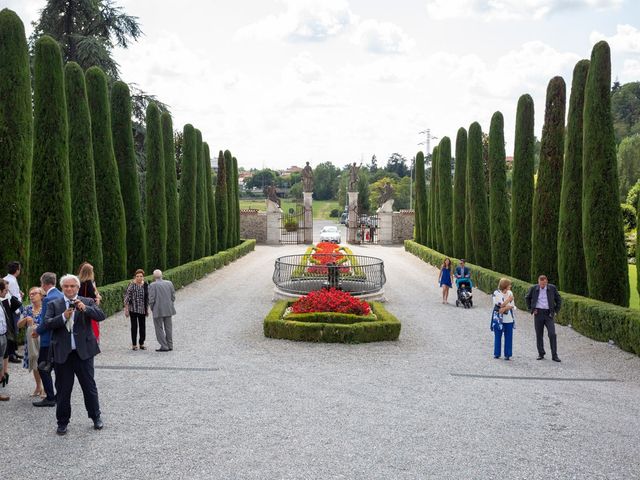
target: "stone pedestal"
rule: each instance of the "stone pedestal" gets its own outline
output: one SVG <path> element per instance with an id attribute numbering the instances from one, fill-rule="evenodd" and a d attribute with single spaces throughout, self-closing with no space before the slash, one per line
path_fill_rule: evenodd
<path id="1" fill-rule="evenodd" d="M 394 200 L 390 199 L 381 206 L 376 212 L 378 219 L 378 243 L 384 245 L 389 245 L 393 243 L 393 204 Z"/>
<path id="2" fill-rule="evenodd" d="M 281 233 L 280 229 L 281 225 L 282 209 L 274 202 L 267 199 L 267 236 L 266 243 L 274 245 L 280 244 L 280 237 Z"/>
<path id="3" fill-rule="evenodd" d="M 303 192 L 304 204 L 304 226 L 305 224 L 303 242 L 306 244 L 313 244 L 313 225 L 312 202 L 312 192 Z"/>
<path id="4" fill-rule="evenodd" d="M 358 206 L 358 192 L 348 192 L 348 232 L 347 239 L 348 243 L 359 243 L 359 240 L 357 240 L 357 228 Z"/>

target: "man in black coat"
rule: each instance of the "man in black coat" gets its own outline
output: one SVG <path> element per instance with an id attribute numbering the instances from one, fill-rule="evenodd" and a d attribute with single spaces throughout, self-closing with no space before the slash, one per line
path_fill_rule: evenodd
<path id="1" fill-rule="evenodd" d="M 56 377 L 56 414 L 58 426 L 57 432 L 60 436 L 66 434 L 71 414 L 70 400 L 75 376 L 77 377 L 83 392 L 85 407 L 97 430 L 102 429 L 103 425 L 100 414 L 97 388 L 94 379 L 94 356 L 100 352 L 91 324 L 91 320 L 101 321 L 105 319 L 105 314 L 91 299 L 77 296 L 80 282 L 76 275 L 64 275 L 60 281 L 64 296 L 51 301 L 47 307 L 44 322 L 45 328 L 52 331 L 51 346 L 53 350 L 53 360 Z"/>
<path id="2" fill-rule="evenodd" d="M 527 308 L 534 316 L 534 322 L 537 342 L 538 356 L 537 360 L 543 360 L 545 355 L 543 337 L 545 325 L 546 326 L 549 338 L 552 356 L 552 360 L 557 362 L 561 361 L 557 353 L 557 341 L 554 318 L 560 309 L 562 300 L 555 285 L 548 283 L 548 278 L 544 275 L 539 275 L 538 284 L 531 287 L 525 297 Z"/>

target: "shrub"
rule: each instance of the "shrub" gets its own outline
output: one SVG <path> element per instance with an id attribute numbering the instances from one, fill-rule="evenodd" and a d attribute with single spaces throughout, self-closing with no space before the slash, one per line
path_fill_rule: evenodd
<path id="1" fill-rule="evenodd" d="M 341 215 L 341 211 L 338 209 L 332 209 L 329 216 L 332 218 L 336 218 L 340 216 Z"/>
<path id="2" fill-rule="evenodd" d="M 620 205 L 622 213 L 622 217 L 625 230 L 629 231 L 634 229 L 637 227 L 636 220 L 636 210 L 633 205 L 628 204 L 624 203 Z"/>

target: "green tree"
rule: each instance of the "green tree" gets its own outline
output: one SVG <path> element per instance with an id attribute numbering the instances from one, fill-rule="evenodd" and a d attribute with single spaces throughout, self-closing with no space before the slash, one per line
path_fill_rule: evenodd
<path id="1" fill-rule="evenodd" d="M 621 200 L 625 199 L 629 191 L 640 177 L 640 134 L 636 134 L 623 139 L 618 148 L 617 158 L 618 174 L 620 185 L 620 190 Z"/>
<path id="2" fill-rule="evenodd" d="M 438 250 L 438 239 L 436 227 L 436 211 L 438 206 L 437 195 L 436 197 L 438 179 L 437 175 L 438 159 L 438 147 L 436 146 L 433 150 L 431 157 L 431 172 L 429 188 L 429 231 L 430 229 L 429 238 L 430 248 Z"/>
<path id="3" fill-rule="evenodd" d="M 581 295 L 588 295 L 587 280 L 582 238 L 582 216 L 583 118 L 585 87 L 589 66 L 589 60 L 580 60 L 574 68 L 569 106 L 560 206 L 558 234 L 558 287 L 564 291 Z"/>
<path id="4" fill-rule="evenodd" d="M 234 246 L 234 228 L 233 200 L 234 196 L 233 175 L 232 168 L 233 170 L 233 156 L 229 150 L 225 150 L 224 155 L 225 164 L 226 182 L 227 204 L 227 214 L 226 242 L 227 248 L 230 248 Z"/>
<path id="5" fill-rule="evenodd" d="M 148 270 L 159 269 L 166 269 L 167 216 L 166 207 L 166 196 L 165 163 L 163 153 L 163 146 L 162 129 L 159 109 L 154 103 L 150 103 L 147 109 L 146 124 L 147 131 L 146 140 L 147 175 L 146 180 L 146 221 L 147 259 Z"/>
<path id="6" fill-rule="evenodd" d="M 446 136 L 441 139 L 438 150 L 439 158 L 439 164 L 438 168 L 439 178 L 438 188 L 440 227 L 442 239 L 441 251 L 447 255 L 451 255 L 453 250 L 453 243 L 452 232 L 453 220 L 452 209 L 453 205 L 452 190 L 451 167 L 451 143 L 449 137 Z"/>
<path id="7" fill-rule="evenodd" d="M 234 235 L 235 233 L 234 244 L 236 245 L 240 244 L 240 217 L 239 194 L 239 184 L 238 167 L 238 163 L 236 157 L 233 157 L 233 169 L 234 201 L 233 205 L 234 213 Z"/>
<path id="8" fill-rule="evenodd" d="M 610 102 L 611 66 L 609 45 L 604 41 L 600 41 L 593 47 L 585 94 L 584 117 L 583 159 L 583 191 L 582 210 L 585 214 L 582 219 L 584 251 L 586 266 L 589 296 L 596 299 L 624 306 L 629 306 L 629 291 L 628 268 L 619 198 L 616 159 L 615 138 L 612 119 Z"/>
<path id="9" fill-rule="evenodd" d="M 543 126 L 541 144 L 541 155 L 534 195 L 532 217 L 532 251 L 531 280 L 536 282 L 539 275 L 545 274 L 551 283 L 558 283 L 558 270 L 557 247 L 560 199 L 562 179 L 564 144 L 564 126 L 566 103 L 566 86 L 564 80 L 558 76 L 551 79 L 548 85 L 546 97 L 545 118 Z"/>
<path id="10" fill-rule="evenodd" d="M 169 269 L 180 265 L 180 232 L 179 207 L 177 189 L 176 162 L 173 126 L 171 115 L 167 112 L 163 112 L 161 116 L 161 120 L 163 147 L 163 155 L 165 166 L 165 184 L 167 223 L 166 264 Z"/>
<path id="11" fill-rule="evenodd" d="M 129 88 L 124 82 L 117 81 L 112 85 L 111 96 L 111 127 L 114 151 L 119 173 L 119 179 L 125 214 L 126 226 L 127 274 L 132 277 L 135 270 L 147 267 L 147 246 L 139 186 L 140 182 L 138 172 L 134 147 L 131 106 L 131 98 Z"/>
<path id="12" fill-rule="evenodd" d="M 625 84 L 616 89 L 611 96 L 611 102 L 614 125 L 614 130 L 617 142 L 621 141 L 626 137 L 640 133 L 640 82 L 635 81 Z"/>
<path id="13" fill-rule="evenodd" d="M 77 266 L 86 260 L 93 265 L 97 283 L 102 283 L 103 265 L 102 240 L 101 236 L 96 194 L 95 171 L 91 133 L 91 125 L 84 73 L 81 67 L 75 62 L 69 62 L 65 67 L 65 91 L 67 104 L 70 183 L 73 187 L 70 192 L 73 209 L 73 265 Z"/>
<path id="14" fill-rule="evenodd" d="M 195 247 L 194 256 L 196 260 L 205 256 L 206 230 L 205 224 L 206 222 L 205 198 L 204 165 L 204 151 L 201 131 L 196 129 L 196 182 L 196 220 Z"/>
<path id="15" fill-rule="evenodd" d="M 217 225 L 217 232 L 218 246 L 219 250 L 226 250 L 228 247 L 227 235 L 228 223 L 228 206 L 226 165 L 224 153 L 220 150 L 218 160 L 217 184 L 215 192 L 216 215 Z"/>
<path id="16" fill-rule="evenodd" d="M 194 127 L 190 124 L 186 124 L 183 129 L 183 156 L 181 170 L 179 203 L 180 213 L 180 232 L 181 262 L 186 263 L 194 260 L 195 246 L 195 229 L 198 228 L 196 222 L 196 190 L 197 172 L 196 133 Z"/>
<path id="17" fill-rule="evenodd" d="M 314 168 L 314 198 L 317 200 L 330 200 L 336 198 L 338 187 L 338 179 L 340 175 L 340 170 L 328 161 L 319 164 L 318 166 Z M 363 168 L 359 171 L 362 172 Z"/>
<path id="18" fill-rule="evenodd" d="M 426 190 L 425 175 L 424 153 L 420 150 L 416 155 L 415 186 L 415 193 L 416 197 L 415 202 L 415 238 L 417 242 L 423 245 L 427 245 L 428 213 L 427 194 Z"/>
<path id="19" fill-rule="evenodd" d="M 68 154 L 68 130 L 62 59 L 57 42 L 50 37 L 44 35 L 36 42 L 34 62 L 34 127 L 32 193 L 31 202 L 31 248 L 28 271 L 34 278 L 46 271 L 51 271 L 61 274 L 72 270 L 73 255 L 72 248 L 72 222 Z"/>
<path id="20" fill-rule="evenodd" d="M 453 248 L 452 253 L 454 257 L 460 258 L 464 258 L 466 254 L 465 247 L 466 234 L 465 229 L 466 207 L 466 171 L 467 149 L 467 130 L 461 127 L 457 132 L 455 151 L 455 164 L 453 200 L 453 222 L 452 226 Z"/>
<path id="21" fill-rule="evenodd" d="M 248 189 L 258 188 L 261 191 L 266 187 L 272 184 L 275 184 L 276 174 L 273 170 L 267 168 L 261 170 L 255 171 L 251 177 L 245 182 L 245 187 Z"/>
<path id="22" fill-rule="evenodd" d="M 368 214 L 371 210 L 370 195 L 369 178 L 368 171 L 362 167 L 359 172 L 357 189 L 358 187 L 358 206 L 360 214 Z"/>
<path id="23" fill-rule="evenodd" d="M 534 189 L 534 165 L 535 161 L 534 128 L 534 105 L 532 97 L 526 93 L 519 98 L 517 106 L 514 150 L 513 173 L 511 196 L 512 200 L 511 223 L 511 276 L 529 281 L 531 277 L 531 241 L 532 213 Z"/>
<path id="24" fill-rule="evenodd" d="M 467 188 L 469 195 L 470 219 L 471 234 L 473 245 L 473 261 L 478 265 L 489 268 L 491 264 L 491 246 L 487 229 L 489 225 L 487 198 L 485 189 L 483 159 L 482 132 L 480 125 L 476 121 L 470 125 L 468 132 L 467 181 Z"/>
<path id="25" fill-rule="evenodd" d="M 33 126 L 31 88 L 28 51 L 23 23 L 13 10 L 3 9 L 0 13 L 0 169 L 4 174 L 0 176 L 0 189 L 5 204 L 0 210 L 0 237 L 2 241 L 0 252 L 0 265 L 5 266 L 9 261 L 19 260 L 27 267 L 29 263 L 31 192 Z M 31 272 L 33 279 L 39 272 Z"/>
<path id="26" fill-rule="evenodd" d="M 204 149 L 205 167 L 205 173 L 207 201 L 208 223 L 210 231 L 210 245 L 209 249 L 212 255 L 218 252 L 217 230 L 217 223 L 216 214 L 215 197 L 212 180 L 212 171 L 210 151 L 209 145 L 205 142 L 203 145 Z"/>
<path id="27" fill-rule="evenodd" d="M 501 112 L 495 112 L 491 119 L 489 135 L 489 202 L 491 245 L 491 266 L 494 271 L 505 273 L 509 273 L 511 268 L 510 259 L 510 216 L 506 182 L 506 160 L 504 136 L 504 120 Z"/>
<path id="28" fill-rule="evenodd" d="M 393 173 L 397 174 L 399 178 L 409 175 L 410 171 L 405 157 L 398 153 L 393 153 L 389 158 L 385 167 L 384 170 L 389 173 Z"/>

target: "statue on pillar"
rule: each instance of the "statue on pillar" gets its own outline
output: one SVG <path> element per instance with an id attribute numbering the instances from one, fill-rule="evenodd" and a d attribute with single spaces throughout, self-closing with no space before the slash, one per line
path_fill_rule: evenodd
<path id="1" fill-rule="evenodd" d="M 307 160 L 306 165 L 302 171 L 302 175 L 303 191 L 306 192 L 312 192 L 314 184 L 313 177 L 313 170 L 310 166 Z"/>
<path id="2" fill-rule="evenodd" d="M 359 177 L 358 173 L 359 173 L 360 166 L 356 166 L 355 161 L 349 168 L 349 177 L 348 192 L 358 192 L 358 183 Z"/>
<path id="3" fill-rule="evenodd" d="M 383 187 L 379 187 L 380 193 L 379 201 L 378 202 L 378 206 L 382 206 L 383 205 L 388 201 L 392 199 L 394 192 L 393 186 L 387 181 Z"/>
<path id="4" fill-rule="evenodd" d="M 274 203 L 279 207 L 281 206 L 280 199 L 277 195 L 277 192 L 275 184 L 271 184 L 265 187 L 264 192 L 265 195 L 267 199 L 268 200 Z"/>

